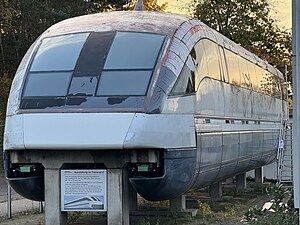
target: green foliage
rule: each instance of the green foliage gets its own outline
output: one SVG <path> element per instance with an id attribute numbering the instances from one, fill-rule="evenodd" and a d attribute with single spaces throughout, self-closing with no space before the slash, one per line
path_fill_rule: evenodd
<path id="1" fill-rule="evenodd" d="M 204 216 L 210 216 L 214 213 L 213 212 L 209 204 L 204 202 L 198 202 L 199 213 L 203 215 Z"/>
<path id="2" fill-rule="evenodd" d="M 0 77 L 0 124 L 1 126 L 1 121 L 4 121 L 6 113 L 6 109 L 9 92 L 11 83 L 11 79 L 6 75 L 2 76 L 4 77 Z"/>
<path id="3" fill-rule="evenodd" d="M 82 216 L 83 212 L 79 212 L 81 211 L 77 212 L 69 212 L 67 216 L 68 225 L 69 224 L 73 224 Z"/>
<path id="4" fill-rule="evenodd" d="M 236 216 L 238 211 L 240 208 L 239 204 L 226 204 L 225 207 L 224 212 L 224 216 L 227 217 L 234 217 Z"/>
<path id="5" fill-rule="evenodd" d="M 250 208 L 244 215 L 245 220 L 251 225 L 294 225 L 298 224 L 298 212 L 293 206 L 293 194 L 292 190 L 285 188 L 281 185 L 275 185 L 268 188 L 268 192 L 273 198 L 271 201 L 272 205 L 270 209 L 265 209 L 254 207 L 256 208 Z"/>
<path id="6" fill-rule="evenodd" d="M 152 223 L 149 217 L 146 218 L 143 218 L 138 221 L 138 225 L 160 225 L 160 221 L 159 217 L 155 219 L 157 220 L 153 222 Z"/>
<path id="7" fill-rule="evenodd" d="M 194 10 L 193 15 L 206 24 L 242 46 L 270 63 L 277 66 L 277 68 L 283 72 L 285 65 L 288 65 L 289 72 L 291 69 L 292 37 L 290 32 L 278 27 L 275 20 L 270 16 L 271 8 L 269 0 L 194 0 L 193 5 Z M 291 73 L 290 73 L 289 79 L 291 82 Z"/>

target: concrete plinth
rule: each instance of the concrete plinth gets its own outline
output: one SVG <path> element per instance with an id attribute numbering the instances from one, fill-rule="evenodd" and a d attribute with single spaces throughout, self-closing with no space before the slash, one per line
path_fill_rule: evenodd
<path id="1" fill-rule="evenodd" d="M 221 182 L 217 182 L 217 183 L 210 185 L 209 189 L 209 193 L 211 198 L 213 201 L 218 200 L 220 200 L 222 197 L 222 184 Z"/>
<path id="2" fill-rule="evenodd" d="M 126 169 L 123 169 L 130 156 L 129 152 L 119 150 L 111 151 L 73 151 L 65 150 L 57 151 L 45 150 L 41 151 L 33 150 L 29 150 L 24 152 L 20 158 L 19 156 L 19 152 L 11 152 L 10 154 L 12 163 L 40 163 L 44 165 L 45 181 L 45 225 L 67 225 L 67 212 L 61 212 L 61 200 L 60 171 L 63 166 L 68 167 L 68 164 L 72 165 L 77 164 L 83 165 L 88 164 L 100 164 L 104 163 L 107 168 L 107 184 L 108 188 L 107 193 L 107 225 L 129 225 L 129 209 L 135 209 L 137 204 L 136 193 L 132 188 L 130 193 L 130 186 Z"/>
<path id="3" fill-rule="evenodd" d="M 67 225 L 67 213 L 65 212 L 61 212 L 60 201 L 60 169 L 58 168 L 45 168 L 45 201 L 45 225 Z"/>
<path id="4" fill-rule="evenodd" d="M 185 195 L 181 195 L 181 196 L 175 199 L 171 199 L 170 202 L 170 210 L 173 211 L 182 211 L 186 210 L 186 197 Z"/>
<path id="5" fill-rule="evenodd" d="M 263 183 L 263 168 L 262 167 L 260 168 L 255 169 L 255 182 L 258 183 Z"/>
<path id="6" fill-rule="evenodd" d="M 236 176 L 236 186 L 237 190 L 244 190 L 246 187 L 246 173 L 242 173 L 244 174 L 240 174 Z"/>
<path id="7" fill-rule="evenodd" d="M 128 187 L 128 179 L 125 178 L 127 177 L 123 177 L 122 169 L 108 169 L 108 198 L 107 203 L 108 201 L 107 210 L 107 224 L 110 225 L 129 225 L 129 202 Z"/>

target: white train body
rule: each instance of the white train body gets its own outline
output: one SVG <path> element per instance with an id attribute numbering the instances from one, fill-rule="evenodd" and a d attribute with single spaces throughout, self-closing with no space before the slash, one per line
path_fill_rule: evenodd
<path id="1" fill-rule="evenodd" d="M 193 188 L 203 187 L 228 177 L 268 164 L 275 159 L 280 130 L 286 117 L 286 103 L 281 86 L 282 74 L 273 67 L 199 21 L 185 16 L 154 12 L 110 12 L 79 17 L 66 20 L 51 27 L 42 34 L 27 52 L 15 76 L 10 95 L 7 113 L 4 148 L 6 155 L 7 178 L 20 193 L 31 199 L 42 200 L 43 189 L 37 198 L 37 191 L 31 190 L 24 194 L 19 183 L 23 176 L 27 181 L 36 176 L 43 177 L 42 166 L 35 166 L 39 162 L 27 161 L 31 172 L 26 172 L 16 158 L 11 161 L 10 154 L 17 155 L 29 151 L 35 152 L 50 151 L 89 151 L 100 155 L 104 152 L 128 152 L 129 156 L 123 163 L 130 173 L 130 181 L 139 194 L 150 200 L 171 199 Z"/>

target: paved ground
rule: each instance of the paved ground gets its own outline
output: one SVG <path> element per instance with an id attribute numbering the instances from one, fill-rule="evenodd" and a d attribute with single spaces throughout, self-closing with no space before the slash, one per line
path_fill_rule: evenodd
<path id="1" fill-rule="evenodd" d="M 33 201 L 32 201 L 25 199 L 12 190 L 11 192 L 12 194 L 11 199 L 12 197 L 12 203 L 11 208 L 12 216 L 16 216 L 16 215 L 21 213 L 24 214 L 34 211 L 38 211 L 40 206 L 39 202 Z M 7 215 L 8 203 L 7 204 L 8 195 L 7 197 L 8 187 L 6 181 L 3 177 L 0 177 L 0 221 L 7 217 L 8 213 Z M 0 222 L 1 225 L 3 223 L 1 222 Z"/>

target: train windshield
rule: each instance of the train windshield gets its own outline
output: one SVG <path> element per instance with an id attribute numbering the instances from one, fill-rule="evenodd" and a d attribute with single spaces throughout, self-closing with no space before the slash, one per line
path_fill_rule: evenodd
<path id="1" fill-rule="evenodd" d="M 155 66 L 165 38 L 165 36 L 157 34 L 133 32 L 111 32 L 105 32 L 79 33 L 59 36 L 43 39 L 33 59 L 28 72 L 22 96 L 21 109 L 42 109 L 56 107 L 75 107 L 91 108 L 104 107 L 104 102 L 103 98 L 110 98 L 106 101 L 108 105 L 118 104 L 123 102 L 123 100 L 111 101 L 111 98 L 120 98 L 125 99 L 132 97 L 146 96 L 147 92 Z"/>

